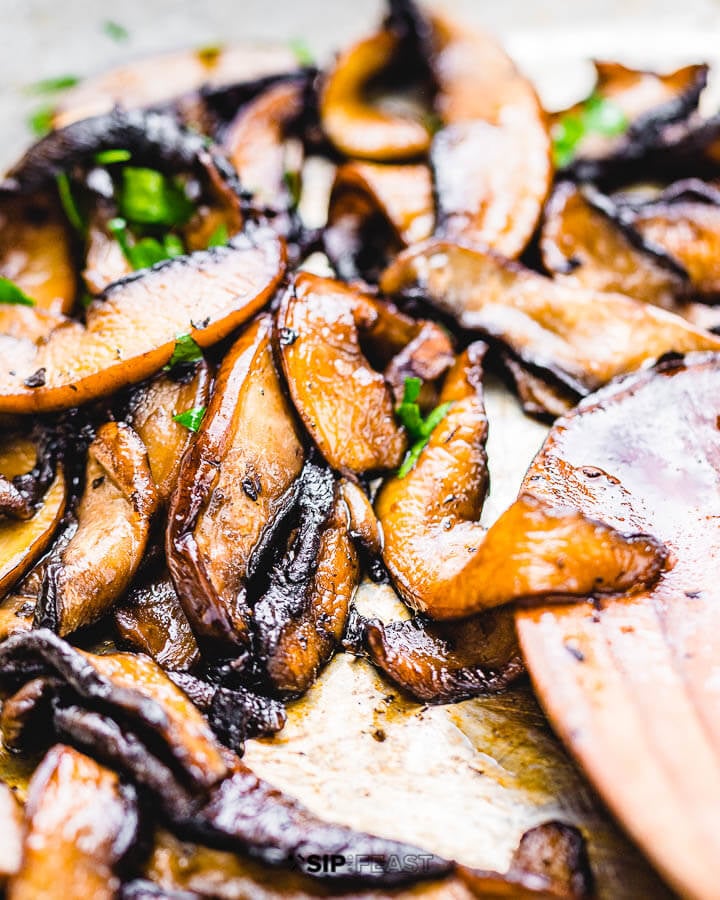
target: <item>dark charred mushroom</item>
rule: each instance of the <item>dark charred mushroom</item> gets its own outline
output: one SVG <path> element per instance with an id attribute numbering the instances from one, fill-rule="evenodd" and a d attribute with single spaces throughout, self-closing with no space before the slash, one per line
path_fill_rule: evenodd
<path id="1" fill-rule="evenodd" d="M 168 261 L 114 284 L 87 309 L 85 325 L 73 320 L 59 320 L 48 337 L 36 343 L 9 333 L 0 334 L 0 410 L 25 412 L 69 408 L 140 381 L 157 372 L 171 359 L 177 336 L 190 335 L 202 348 L 218 342 L 262 307 L 275 291 L 284 270 L 284 250 L 277 236 L 263 229 L 234 238 L 230 245 Z M 46 372 L 42 387 L 28 388 L 22 383 L 40 368 Z"/>
<path id="2" fill-rule="evenodd" d="M 121 783 L 118 776 L 70 747 L 58 745 L 49 751 L 35 773 L 30 784 L 26 809 L 27 831 L 23 844 L 22 866 L 10 882 L 7 892 L 15 900 L 32 900 L 39 897 L 61 900 L 70 896 L 82 896 L 106 900 L 116 897 L 120 884 L 118 869 L 138 838 L 138 812 L 135 791 L 131 786 Z"/>
<path id="3" fill-rule="evenodd" d="M 389 295 L 412 289 L 455 318 L 462 327 L 500 341 L 526 366 L 582 397 L 614 377 L 632 371 L 668 352 L 720 349 L 720 339 L 670 313 L 619 294 L 604 293 L 557 283 L 493 254 L 437 240 L 406 251 L 384 272 L 380 285 Z"/>
<path id="4" fill-rule="evenodd" d="M 298 429 L 274 364 L 271 342 L 273 321 L 265 315 L 252 324 L 231 348 L 219 371 L 210 403 L 197 435 L 182 462 L 175 493 L 171 499 L 167 540 L 167 554 L 170 571 L 186 615 L 198 637 L 236 644 L 247 642 L 249 609 L 245 587 L 274 531 L 294 500 L 294 483 L 301 470 L 304 454 Z"/>
<path id="5" fill-rule="evenodd" d="M 391 477 L 380 490 L 375 505 L 385 539 L 383 559 L 401 596 L 411 607 L 438 619 L 460 618 L 520 598 L 543 597 L 551 594 L 571 596 L 628 591 L 652 583 L 658 576 L 666 557 L 660 543 L 646 534 L 624 534 L 585 517 L 569 505 L 543 504 L 523 494 L 500 518 L 488 532 L 479 522 L 487 484 L 485 444 L 488 427 L 482 399 L 481 366 L 485 345 L 473 344 L 461 355 L 446 377 L 439 401 L 450 404 L 447 414 L 432 432 L 414 467 L 403 477 Z"/>
<path id="6" fill-rule="evenodd" d="M 152 517 L 156 510 L 158 500 L 143 443 L 129 425 L 111 422 L 101 426 L 89 448 L 85 479 L 85 489 L 77 511 L 77 530 L 57 559 L 47 568 L 36 617 L 37 624 L 51 626 L 61 635 L 67 635 L 98 620 L 129 585 L 144 555 Z"/>

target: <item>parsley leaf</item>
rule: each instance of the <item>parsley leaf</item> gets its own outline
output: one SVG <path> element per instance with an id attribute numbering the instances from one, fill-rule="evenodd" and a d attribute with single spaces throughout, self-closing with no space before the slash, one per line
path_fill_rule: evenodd
<path id="1" fill-rule="evenodd" d="M 37 109 L 29 115 L 27 123 L 30 130 L 36 137 L 43 137 L 51 131 L 53 126 L 54 107 L 51 105 L 46 105 Z"/>
<path id="2" fill-rule="evenodd" d="M 315 58 L 306 41 L 301 38 L 295 38 L 289 41 L 289 46 L 296 59 L 298 65 L 305 67 L 315 66 Z"/>
<path id="3" fill-rule="evenodd" d="M 424 418 L 419 407 L 418 400 L 422 384 L 422 379 L 415 377 L 406 377 L 405 382 L 403 399 L 396 409 L 396 414 L 401 423 L 405 428 L 411 441 L 411 445 L 397 473 L 397 477 L 404 478 L 415 466 L 420 455 L 437 425 L 444 419 L 453 404 L 448 402 L 439 405 Z"/>
<path id="4" fill-rule="evenodd" d="M 56 179 L 60 201 L 66 216 L 71 225 L 79 232 L 84 234 L 86 230 L 86 226 L 84 220 L 73 195 L 69 177 L 64 171 L 57 174 Z"/>
<path id="5" fill-rule="evenodd" d="M 193 432 L 197 432 L 205 414 L 206 410 L 205 406 L 192 408 L 173 416 L 173 420 L 187 428 Z"/>
<path id="6" fill-rule="evenodd" d="M 129 32 L 124 26 L 117 22 L 110 20 L 106 20 L 103 24 L 103 30 L 106 35 L 116 42 L 123 42 L 129 40 Z"/>
<path id="7" fill-rule="evenodd" d="M 221 222 L 213 231 L 208 241 L 207 247 L 210 248 L 224 246 L 228 241 L 229 237 L 227 225 L 225 223 Z"/>
<path id="8" fill-rule="evenodd" d="M 29 306 L 35 306 L 35 300 L 24 293 L 20 287 L 10 280 L 0 276 L 0 304 L 5 304 Z"/>
<path id="9" fill-rule="evenodd" d="M 118 242 L 124 255 L 135 270 L 150 267 L 159 262 L 182 255 L 186 250 L 180 237 L 171 233 L 164 235 L 162 241 L 150 236 L 131 241 L 126 220 L 121 217 L 115 217 L 108 222 L 108 229 Z"/>
<path id="10" fill-rule="evenodd" d="M 180 184 L 154 169 L 126 166 L 122 171 L 122 184 L 118 203 L 120 214 L 127 220 L 135 224 L 170 227 L 185 224 L 194 211 L 194 207 Z"/>
<path id="11" fill-rule="evenodd" d="M 295 170 L 285 170 L 283 177 L 283 181 L 290 197 L 291 207 L 296 210 L 300 201 L 302 187 L 301 182 L 301 176 L 299 171 Z"/>
<path id="12" fill-rule="evenodd" d="M 97 152 L 94 158 L 96 163 L 100 165 L 108 165 L 120 162 L 125 162 L 130 160 L 132 155 L 130 151 L 126 149 L 116 148 L 118 149 L 109 149 Z"/>
<path id="13" fill-rule="evenodd" d="M 163 367 L 163 371 L 171 371 L 175 366 L 193 364 L 202 360 L 203 356 L 202 350 L 189 333 L 177 334 L 173 353 L 167 365 Z"/>
<path id="14" fill-rule="evenodd" d="M 33 94 L 46 94 L 59 92 L 73 87 L 79 83 L 81 79 L 74 75 L 64 75 L 52 78 L 43 79 L 27 86 L 26 91 Z"/>
<path id="15" fill-rule="evenodd" d="M 562 117 L 552 128 L 553 160 L 557 168 L 565 167 L 573 160 L 580 144 L 587 134 L 596 134 L 611 137 L 624 133 L 629 126 L 629 122 L 622 109 L 613 101 L 594 92 L 584 103 L 577 113 L 569 113 Z"/>

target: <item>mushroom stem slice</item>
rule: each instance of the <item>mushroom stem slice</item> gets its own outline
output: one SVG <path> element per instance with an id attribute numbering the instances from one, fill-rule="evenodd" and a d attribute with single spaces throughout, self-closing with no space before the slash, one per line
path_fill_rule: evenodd
<path id="1" fill-rule="evenodd" d="M 78 528 L 57 559 L 47 567 L 35 621 L 40 626 L 51 625 L 62 637 L 95 622 L 105 614 L 130 583 L 144 555 L 152 517 L 157 507 L 157 494 L 152 480 L 145 447 L 135 432 L 127 424 L 111 422 L 102 425 L 88 451 L 84 490 L 77 513 Z"/>
<path id="2" fill-rule="evenodd" d="M 16 412 L 47 411 L 73 407 L 143 380 L 159 371 L 171 359 L 178 336 L 189 334 L 202 348 L 216 343 L 254 315 L 271 298 L 284 272 L 284 246 L 269 229 L 256 229 L 252 234 L 240 234 L 227 245 L 170 260 L 116 282 L 87 309 L 86 324 L 67 319 L 58 319 L 50 334 L 32 341 L 8 330 L 0 335 L 0 411 Z M 40 311 L 22 310 L 35 316 L 43 316 Z"/>
<path id="3" fill-rule="evenodd" d="M 116 870 L 138 839 L 139 816 L 135 791 L 131 786 L 121 783 L 116 774 L 68 746 L 56 745 L 47 753 L 30 782 L 26 809 L 27 831 L 23 844 L 23 855 L 21 869 L 10 881 L 7 894 L 14 900 L 30 900 L 41 897 L 51 900 L 63 900 L 70 896 L 92 897 L 98 900 L 114 900 L 121 884 Z"/>
<path id="4" fill-rule="evenodd" d="M 404 251 L 383 274 L 380 288 L 392 295 L 413 290 L 453 317 L 464 329 L 481 333 L 506 345 L 517 359 L 582 396 L 598 388 L 616 376 L 631 372 L 669 352 L 687 352 L 693 350 L 720 350 L 720 338 L 694 326 L 675 315 L 620 294 L 600 292 L 558 283 L 494 254 L 444 241 L 433 241 Z"/>
<path id="5" fill-rule="evenodd" d="M 295 482 L 302 468 L 304 453 L 298 428 L 275 366 L 272 344 L 273 322 L 265 315 L 250 326 L 228 352 L 219 371 L 210 402 L 196 437 L 182 461 L 177 486 L 171 499 L 166 543 L 169 569 L 184 610 L 198 639 L 236 645 L 248 642 L 250 609 L 246 597 L 247 584 L 280 523 L 295 503 Z"/>

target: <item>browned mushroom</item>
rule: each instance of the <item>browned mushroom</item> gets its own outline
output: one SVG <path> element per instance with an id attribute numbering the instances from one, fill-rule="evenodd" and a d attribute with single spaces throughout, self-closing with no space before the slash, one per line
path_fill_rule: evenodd
<path id="1" fill-rule="evenodd" d="M 394 682 L 422 703 L 452 703 L 472 697 L 501 691 L 525 672 L 517 641 L 512 611 L 501 607 L 456 623 L 432 623 L 419 619 L 384 624 L 377 621 L 367 622 L 364 627 L 364 639 L 370 660 Z"/>
<path id="2" fill-rule="evenodd" d="M 443 311 L 452 315 L 463 328 L 484 334 L 503 343 L 525 365 L 579 395 L 587 394 L 616 376 L 630 372 L 668 352 L 720 349 L 720 339 L 668 312 L 621 295 L 583 289 L 553 281 L 491 253 L 436 240 L 406 251 L 384 272 L 380 285 L 389 295 L 411 289 L 420 293 Z"/>
<path id="3" fill-rule="evenodd" d="M 284 250 L 278 238 L 268 230 L 257 230 L 250 236 L 238 236 L 227 246 L 167 261 L 113 285 L 87 309 L 86 324 L 66 319 L 59 320 L 49 336 L 37 342 L 6 332 L 0 335 L 0 410 L 25 412 L 69 408 L 137 382 L 157 372 L 170 360 L 177 336 L 188 334 L 202 347 L 216 343 L 262 308 L 276 288 L 284 270 Z M 23 311 L 39 316 L 33 309 Z"/>
<path id="4" fill-rule="evenodd" d="M 532 84 L 521 75 L 499 45 L 486 34 L 473 31 L 448 19 L 432 16 L 434 50 L 433 69 L 437 83 L 436 109 L 444 125 L 433 139 L 430 157 L 434 175 L 439 233 L 453 239 L 482 242 L 510 258 L 521 253 L 535 230 L 551 181 L 550 141 L 544 114 Z"/>
<path id="5" fill-rule="evenodd" d="M 197 435 L 183 459 L 175 492 L 171 500 L 167 538 L 167 554 L 170 571 L 187 617 L 198 637 L 233 643 L 247 642 L 249 609 L 246 598 L 246 586 L 274 529 L 292 504 L 294 483 L 302 467 L 304 453 L 299 432 L 275 367 L 271 342 L 273 327 L 271 317 L 263 316 L 248 328 L 229 351 L 219 371 L 213 395 Z"/>
<path id="6" fill-rule="evenodd" d="M 161 374 L 137 389 L 130 398 L 128 421 L 142 440 L 147 450 L 149 465 L 158 495 L 159 504 L 166 504 L 175 486 L 182 457 L 194 434 L 191 429 L 177 421 L 177 417 L 195 410 L 201 416 L 208 403 L 211 376 L 208 364 L 201 360 L 189 377 L 176 378 L 171 375 Z"/>
<path id="7" fill-rule="evenodd" d="M 58 466 L 54 477 L 39 506 L 27 520 L 10 519 L 0 516 L 0 597 L 4 596 L 26 573 L 48 546 L 64 513 L 66 501 L 66 482 L 62 468 Z M 15 435 L 0 441 L 0 478 L 11 479 L 31 471 L 36 464 L 37 448 L 31 440 Z"/>
<path id="8" fill-rule="evenodd" d="M 88 450 L 84 492 L 77 511 L 78 528 L 55 562 L 47 567 L 36 617 L 38 623 L 51 625 L 63 636 L 98 620 L 129 585 L 144 555 L 151 519 L 157 507 L 157 495 L 152 479 L 145 447 L 134 431 L 126 424 L 112 422 L 102 425 Z"/>
<path id="9" fill-rule="evenodd" d="M 270 682 L 277 691 L 294 694 L 306 691 L 339 644 L 345 628 L 351 601 L 359 579 L 357 555 L 348 533 L 347 511 L 329 472 L 310 463 L 305 466 L 299 491 L 300 520 L 294 537 L 284 559 L 271 571 L 268 589 L 253 608 L 253 621 L 259 657 Z"/>
<path id="10" fill-rule="evenodd" d="M 0 886 L 4 884 L 4 880 L 20 871 L 23 833 L 23 814 L 22 809 L 12 790 L 4 783 L 0 781 L 0 820 L 3 824 L 3 840 L 0 844 Z"/>
<path id="11" fill-rule="evenodd" d="M 30 784 L 26 808 L 27 833 L 24 839 L 21 868 L 8 884 L 8 897 L 14 900 L 34 900 L 39 897 L 62 900 L 72 895 L 111 900 L 117 896 L 120 885 L 117 868 L 138 839 L 138 815 L 136 794 L 132 787 L 122 784 L 115 773 L 104 768 L 88 757 L 67 746 L 57 745 L 48 752 L 35 773 Z"/>
<path id="12" fill-rule="evenodd" d="M 0 193 L 0 276 L 12 281 L 35 302 L 36 308 L 55 314 L 68 314 L 74 305 L 77 286 L 68 227 L 64 221 L 57 203 L 41 194 L 29 197 L 14 193 Z"/>
<path id="13" fill-rule="evenodd" d="M 411 607 L 438 619 L 460 618 L 520 598 L 554 595 L 572 596 L 633 590 L 655 581 L 666 559 L 661 543 L 645 534 L 623 534 L 584 517 L 571 507 L 540 503 L 529 496 L 521 495 L 488 532 L 479 522 L 487 484 L 485 445 L 487 424 L 482 398 L 481 365 L 486 346 L 474 343 L 461 355 L 447 376 L 440 395 L 440 401 L 451 405 L 444 419 L 435 427 L 414 468 L 405 477 L 391 477 L 381 488 L 375 505 L 385 538 L 383 559 L 401 596 Z"/>
<path id="14" fill-rule="evenodd" d="M 106 204 L 99 205 L 89 216 L 86 240 L 85 263 L 82 275 L 86 288 L 91 295 L 99 295 L 109 285 L 129 275 L 134 270 L 120 244 L 108 228 L 108 223 L 116 213 L 115 209 Z"/>

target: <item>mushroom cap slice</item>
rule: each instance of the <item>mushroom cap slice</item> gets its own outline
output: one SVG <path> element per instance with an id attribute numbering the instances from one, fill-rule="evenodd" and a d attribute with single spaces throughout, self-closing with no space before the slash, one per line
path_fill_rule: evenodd
<path id="1" fill-rule="evenodd" d="M 107 395 L 156 373 L 171 359 L 177 336 L 188 334 L 203 348 L 225 338 L 231 331 L 254 315 L 271 298 L 284 272 L 284 248 L 282 242 L 267 228 L 234 237 L 229 245 L 166 261 L 112 285 L 88 307 L 85 324 L 68 319 L 59 319 L 49 335 L 35 341 L 8 333 L 0 333 L 0 412 L 33 412 L 65 409 Z M 40 312 L 24 310 L 40 317 Z"/>
<path id="2" fill-rule="evenodd" d="M 117 896 L 120 884 L 116 869 L 138 839 L 139 816 L 135 791 L 131 786 L 121 783 L 116 773 L 104 768 L 92 759 L 65 745 L 56 745 L 47 754 L 38 767 L 30 783 L 26 808 L 27 830 L 23 844 L 22 866 L 8 886 L 9 896 L 15 900 L 29 900 L 40 897 L 59 900 L 74 896 L 111 900 Z"/>
<path id="3" fill-rule="evenodd" d="M 51 625 L 62 637 L 95 622 L 110 609 L 115 601 L 128 587 L 144 555 L 152 517 L 157 509 L 158 500 L 148 462 L 145 446 L 131 427 L 123 423 L 110 422 L 102 425 L 89 448 L 85 477 L 85 487 L 77 512 L 78 528 L 68 543 L 46 571 L 35 620 L 41 625 Z"/>
<path id="4" fill-rule="evenodd" d="M 370 365 L 361 348 L 361 334 L 383 346 L 394 343 L 398 337 L 413 334 L 412 321 L 395 314 L 392 309 L 336 281 L 302 272 L 296 276 L 284 298 L 278 316 L 279 341 L 283 367 L 292 399 L 303 422 L 330 466 L 338 470 L 359 473 L 397 467 L 406 448 L 405 434 L 395 419 L 391 394 L 383 376 Z"/>
<path id="5" fill-rule="evenodd" d="M 14 875 L 20 868 L 22 856 L 23 822 L 23 811 L 14 793 L 4 782 L 0 782 L 0 819 L 3 823 L 3 840 L 0 844 L 0 885 L 9 876 Z"/>
<path id="6" fill-rule="evenodd" d="M 380 287 L 389 295 L 411 290 L 422 295 L 440 309 L 453 316 L 463 329 L 479 332 L 506 345 L 520 361 L 581 396 L 593 391 L 614 377 L 631 372 L 669 352 L 720 349 L 720 339 L 672 314 L 620 294 L 603 293 L 558 283 L 494 254 L 444 241 L 433 241 L 404 251 L 383 274 Z"/>
<path id="7" fill-rule="evenodd" d="M 379 491 L 375 506 L 384 536 L 383 559 L 400 594 L 411 607 L 436 619 L 460 618 L 518 599 L 541 598 L 550 594 L 570 596 L 628 591 L 657 579 L 666 558 L 661 544 L 646 534 L 627 534 L 584 516 L 569 503 L 543 503 L 529 495 L 521 495 L 488 532 L 479 522 L 487 484 L 485 444 L 487 429 L 481 386 L 481 363 L 486 347 L 475 343 L 462 354 L 448 374 L 440 394 L 440 402 L 452 404 L 446 415 L 433 431 L 414 468 L 404 477 L 390 477 Z"/>
<path id="8" fill-rule="evenodd" d="M 534 684 L 553 724 L 609 806 L 674 888 L 687 896 L 711 896 L 720 875 L 720 839 L 715 814 L 720 805 L 720 729 L 716 680 L 720 618 L 717 566 L 720 543 L 718 428 L 720 412 L 720 358 L 713 353 L 672 359 L 611 386 L 586 400 L 553 428 L 525 478 L 524 489 L 540 499 L 570 503 L 610 526 L 652 530 L 668 547 L 671 565 L 651 588 L 595 605 L 557 606 L 551 601 L 535 609 L 517 611 L 519 637 Z M 636 775 L 626 779 L 631 765 Z"/>
<path id="9" fill-rule="evenodd" d="M 244 332 L 227 354 L 218 373 L 209 406 L 194 441 L 183 458 L 175 492 L 171 498 L 167 536 L 167 556 L 171 575 L 188 619 L 198 637 L 234 644 L 247 642 L 249 609 L 246 599 L 246 585 L 272 535 L 294 501 L 294 485 L 303 465 L 304 452 L 298 427 L 275 366 L 272 345 L 273 322 L 269 316 L 262 316 Z"/>

